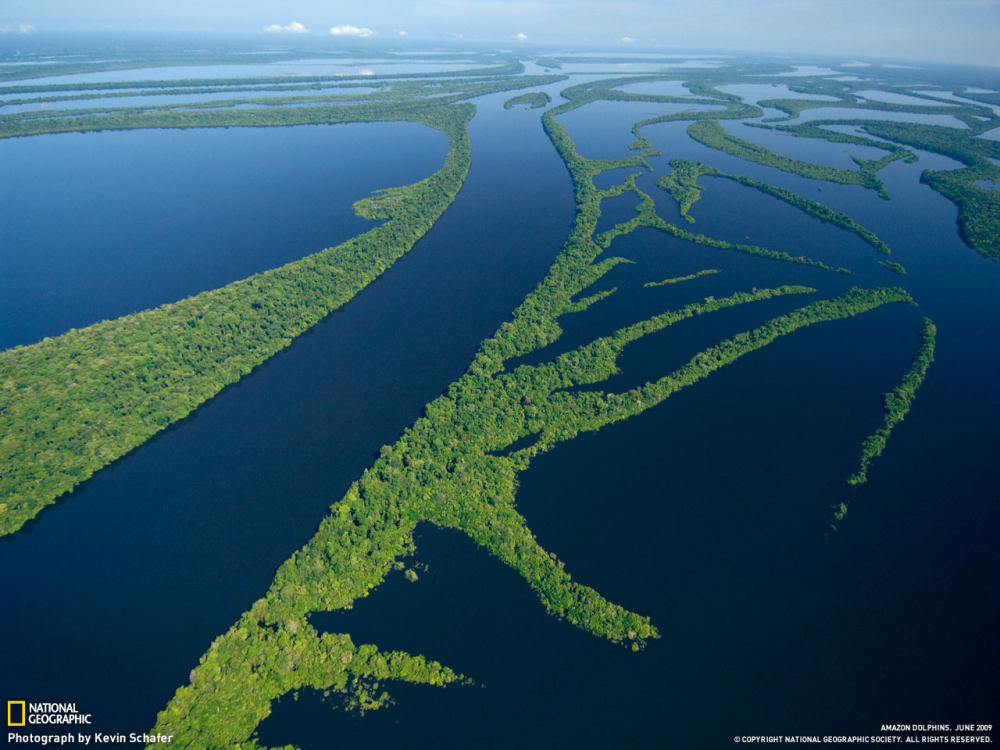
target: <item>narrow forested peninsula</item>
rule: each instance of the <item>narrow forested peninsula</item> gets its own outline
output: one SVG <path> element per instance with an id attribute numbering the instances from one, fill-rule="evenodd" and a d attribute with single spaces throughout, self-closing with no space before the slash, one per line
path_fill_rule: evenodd
<path id="1" fill-rule="evenodd" d="M 671 285 L 688 281 L 708 275 L 713 275 L 719 273 L 719 269 L 704 269 L 694 273 L 679 277 L 668 278 L 657 282 L 646 282 L 643 287 L 652 288 Z"/>
<path id="2" fill-rule="evenodd" d="M 816 218 L 856 234 L 881 254 L 891 254 L 891 249 L 875 233 L 859 224 L 848 215 L 835 211 L 824 204 L 806 198 L 790 190 L 744 176 L 731 174 L 699 162 L 695 163 L 681 159 L 675 159 L 670 162 L 673 171 L 657 180 L 657 186 L 668 191 L 677 202 L 682 216 L 688 221 L 693 223 L 694 219 L 689 213 L 691 208 L 701 197 L 702 189 L 697 182 L 702 175 L 727 179 L 752 188 L 783 201 Z M 884 265 L 897 274 L 905 274 L 905 268 L 899 263 L 882 261 Z"/>
<path id="3" fill-rule="evenodd" d="M 934 358 L 937 328 L 930 319 L 925 318 L 921 335 L 921 346 L 910 367 L 896 387 L 882 396 L 884 411 L 884 425 L 863 441 L 858 471 L 847 480 L 850 485 L 862 484 L 867 481 L 869 468 L 873 459 L 881 455 L 885 448 L 892 429 L 905 418 Z"/>
<path id="4" fill-rule="evenodd" d="M 0 441 L 0 463 L 6 467 L 0 478 L 0 534 L 12 533 L 58 497 L 112 461 L 119 458 L 236 381 L 369 284 L 425 234 L 456 196 L 469 169 L 470 155 L 466 126 L 474 111 L 468 103 L 423 110 L 411 118 L 447 133 L 450 147 L 441 171 L 411 186 L 390 188 L 355 204 L 359 216 L 384 222 L 362 235 L 289 264 L 168 305 L 0 352 L 0 416 L 4 429 Z"/>
<path id="5" fill-rule="evenodd" d="M 692 123 L 688 128 L 688 135 L 707 146 L 723 151 L 739 158 L 809 178 L 847 184 L 855 184 L 873 189 L 883 198 L 889 197 L 884 186 L 877 176 L 878 171 L 893 161 L 908 155 L 904 150 L 894 150 L 880 160 L 856 160 L 860 169 L 854 170 L 826 166 L 790 158 L 747 140 L 732 135 L 716 120 L 703 119 Z"/>
<path id="6" fill-rule="evenodd" d="M 358 215 L 382 223 L 360 236 L 281 267 L 181 301 L 0 352 L 0 464 L 8 467 L 0 476 L 0 535 L 12 533 L 78 484 L 178 420 L 259 365 L 378 277 L 421 238 L 456 197 L 468 172 L 471 159 L 467 128 L 475 108 L 461 99 L 555 81 L 560 77 L 467 77 L 441 82 L 391 80 L 394 90 L 369 102 L 365 93 L 355 101 L 309 106 L 273 106 L 244 109 L 190 109 L 177 105 L 0 116 L 0 137 L 20 137 L 48 133 L 157 128 L 264 126 L 383 121 L 411 121 L 441 130 L 448 136 L 449 149 L 441 170 L 414 185 L 389 188 L 354 204 Z"/>
<path id="7" fill-rule="evenodd" d="M 613 161 L 582 158 L 556 116 L 560 107 L 543 115 L 544 126 L 571 173 L 577 204 L 576 217 L 564 247 L 542 281 L 492 337 L 484 341 L 466 373 L 426 407 L 425 412 L 394 445 L 383 447 L 377 460 L 330 510 L 315 536 L 282 565 L 267 593 L 214 643 L 157 720 L 156 731 L 174 734 L 180 747 L 231 746 L 256 747 L 254 732 L 278 696 L 305 687 L 350 691 L 368 675 L 442 685 L 458 677 L 432 661 L 403 669 L 415 657 L 358 645 L 347 636 L 315 631 L 309 614 L 347 608 L 382 582 L 398 558 L 413 550 L 413 531 L 421 521 L 460 530 L 518 572 L 534 590 L 547 611 L 593 634 L 638 650 L 660 634 L 649 618 L 623 608 L 573 578 L 555 554 L 541 548 L 516 506 L 517 478 L 538 455 L 584 431 L 592 431 L 651 409 L 681 389 L 695 384 L 722 367 L 808 326 L 851 317 L 890 303 L 914 303 L 910 295 L 900 288 L 852 289 L 836 298 L 817 300 L 708 347 L 673 372 L 621 393 L 592 389 L 617 371 L 618 358 L 629 343 L 697 316 L 789 295 L 814 294 L 810 287 L 790 285 L 739 292 L 717 299 L 711 297 L 641 320 L 535 366 L 508 367 L 508 362 L 557 341 L 562 331 L 558 319 L 602 302 L 613 290 L 579 297 L 623 259 L 602 256 L 613 238 L 644 224 L 629 221 L 600 236 L 596 231 L 604 191 L 596 190 L 592 179 L 605 170 L 644 164 L 642 154 Z"/>
<path id="8" fill-rule="evenodd" d="M 883 425 L 862 441 L 861 454 L 857 471 L 846 480 L 849 485 L 856 486 L 868 482 L 868 474 L 872 461 L 884 452 L 893 429 L 901 422 L 909 412 L 918 390 L 922 384 L 934 359 L 937 328 L 929 318 L 925 318 L 921 334 L 921 345 L 909 368 L 897 386 L 882 395 L 884 418 Z M 841 522 L 848 514 L 848 501 L 842 501 L 834 509 L 834 521 L 830 525 L 833 530 L 837 529 L 836 523 Z"/>
<path id="9" fill-rule="evenodd" d="M 686 159 L 672 159 L 670 173 L 654 175 L 653 126 L 677 121 L 701 145 L 798 176 L 866 188 L 888 198 L 879 170 L 917 156 L 903 146 L 946 153 L 966 165 L 961 171 L 925 171 L 923 180 L 958 204 L 963 238 L 985 255 L 995 256 L 996 194 L 972 183 L 997 177 L 995 147 L 934 126 L 843 120 L 869 136 L 824 129 L 825 122 L 770 125 L 762 106 L 775 106 L 791 116 L 828 102 L 789 100 L 749 103 L 721 88 L 732 82 L 768 83 L 784 66 L 735 64 L 699 70 L 683 80 L 688 96 L 627 92 L 629 84 L 679 79 L 679 73 L 607 78 L 566 87 L 560 104 L 538 89 L 511 97 L 503 106 L 541 109 L 541 124 L 570 174 L 577 209 L 565 243 L 544 277 L 492 336 L 482 342 L 466 372 L 425 407 L 422 416 L 334 501 L 313 537 L 280 566 L 270 587 L 210 646 L 157 718 L 155 732 L 173 735 L 176 747 L 260 747 L 255 733 L 277 698 L 304 688 L 336 692 L 362 710 L 385 704 L 385 681 L 441 686 L 473 680 L 429 655 L 383 650 L 356 634 L 320 632 L 311 615 L 345 609 L 372 592 L 414 547 L 413 530 L 426 523 L 459 530 L 519 574 L 550 615 L 636 653 L 660 638 L 662 624 L 616 603 L 574 577 L 556 551 L 542 548 L 517 505 L 518 480 L 537 457 L 564 442 L 641 414 L 744 357 L 755 357 L 777 339 L 893 304 L 916 304 L 907 291 L 899 287 L 848 288 L 841 278 L 817 272 L 853 273 L 809 256 L 808 243 L 795 254 L 691 231 L 691 209 L 713 178 L 732 180 L 790 204 L 812 217 L 852 232 L 885 257 L 891 250 L 876 234 L 847 215 L 787 189 Z M 450 75 L 378 76 L 365 82 L 323 77 L 120 82 L 91 86 L 97 107 L 0 115 L 0 137 L 154 127 L 181 128 L 405 120 L 440 129 L 450 142 L 442 169 L 414 185 L 390 188 L 356 203 L 357 214 L 382 223 L 358 237 L 284 266 L 175 303 L 0 353 L 0 535 L 15 531 L 61 495 L 234 383 L 373 280 L 419 241 L 455 198 L 470 168 L 470 98 L 556 83 L 563 76 L 524 76 L 520 62 L 504 58 L 497 65 Z M 779 261 L 768 272 L 832 279 L 833 293 L 780 279 L 674 303 L 535 364 L 517 363 L 559 340 L 566 317 L 593 308 L 620 291 L 596 286 L 625 259 L 615 255 L 619 239 L 643 227 L 697 247 L 742 254 L 731 261 Z M 698 345 L 681 364 L 620 393 L 607 388 L 628 346 L 665 329 L 738 309 L 762 312 L 755 324 Z M 561 116 L 594 102 L 643 103 L 622 159 L 589 159 L 580 154 Z M 880 148 L 884 158 L 855 160 L 857 170 L 802 162 L 733 135 L 722 120 L 747 120 L 795 135 Z M 847 481 L 860 485 L 896 424 L 906 415 L 933 359 L 936 328 L 926 320 L 919 353 L 897 387 L 883 396 L 884 425 L 863 441 L 858 471 Z M 0 87 L 31 105 L 75 100 L 79 84 Z M 847 81 L 811 79 L 796 82 L 796 91 L 835 94 L 844 106 L 870 107 Z M 130 88 L 142 95 L 225 94 L 212 102 L 115 107 Z M 603 202 L 630 192 L 639 200 L 634 217 L 598 232 Z M 673 196 L 687 225 L 677 226 L 660 217 L 649 182 Z M 645 288 L 670 287 L 720 272 L 687 265 Z M 974 135 L 997 123 L 985 108 L 963 108 L 960 117 Z M 691 290 L 691 285 L 642 293 L 648 301 Z M 614 185 L 596 188 L 614 169 L 631 172 Z M 890 271 L 905 273 L 901 263 L 881 260 Z M 538 64 L 558 69 L 560 60 L 538 58 Z"/>
<path id="10" fill-rule="evenodd" d="M 543 107 L 551 101 L 551 97 L 547 93 L 540 91 L 535 91 L 522 94 L 507 100 L 504 104 L 504 109 L 510 109 L 519 106 L 535 109 Z"/>

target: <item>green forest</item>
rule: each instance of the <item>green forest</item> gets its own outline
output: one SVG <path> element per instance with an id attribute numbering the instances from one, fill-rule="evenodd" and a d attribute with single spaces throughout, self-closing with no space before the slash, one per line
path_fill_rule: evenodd
<path id="1" fill-rule="evenodd" d="M 856 234 L 881 254 L 891 254 L 891 249 L 875 233 L 857 223 L 854 219 L 819 202 L 808 199 L 790 190 L 744 176 L 727 173 L 704 164 L 675 159 L 670 162 L 673 171 L 658 180 L 657 185 L 670 193 L 677 202 L 682 215 L 686 220 L 693 223 L 694 219 L 688 212 L 700 197 L 702 189 L 698 184 L 698 179 L 703 175 L 731 180 L 781 200 L 822 221 L 829 223 Z M 881 262 L 896 274 L 905 275 L 905 269 L 900 263 Z"/>
<path id="2" fill-rule="evenodd" d="M 504 104 L 504 109 L 510 109 L 519 106 L 533 109 L 537 109 L 543 107 L 551 101 L 551 97 L 544 92 L 538 91 L 534 91 L 519 95 L 507 100 Z"/>
<path id="3" fill-rule="evenodd" d="M 846 480 L 849 485 L 856 486 L 868 482 L 868 474 L 872 461 L 882 455 L 887 446 L 892 431 L 907 415 L 934 359 L 937 329 L 933 322 L 929 318 L 925 318 L 921 333 L 921 345 L 909 368 L 897 386 L 882 395 L 884 422 L 882 426 L 863 440 L 858 470 Z M 848 510 L 848 503 L 843 501 L 835 508 L 834 517 L 835 522 L 840 522 L 846 517 Z M 831 522 L 831 527 L 836 531 L 836 524 Z"/>
<path id="4" fill-rule="evenodd" d="M 411 186 L 391 188 L 356 203 L 355 210 L 365 218 L 384 222 L 358 237 L 289 264 L 171 304 L 0 352 L 0 410 L 5 424 L 0 444 L 0 461 L 7 468 L 0 477 L 0 533 L 10 534 L 74 486 L 185 416 L 228 385 L 234 383 L 369 284 L 425 234 L 456 196 L 468 171 L 470 155 L 466 126 L 474 111 L 467 103 L 425 110 L 411 119 L 447 133 L 450 147 L 441 171 Z"/>
<path id="5" fill-rule="evenodd" d="M 906 288 L 845 279 L 869 264 L 879 274 L 905 275 L 906 248 L 889 244 L 847 213 L 736 168 L 662 154 L 656 147 L 658 129 L 675 122 L 706 153 L 737 159 L 746 172 L 762 167 L 890 200 L 881 172 L 912 164 L 924 150 L 960 161 L 959 170 L 923 170 L 922 181 L 958 206 L 957 228 L 967 246 L 994 260 L 1000 257 L 999 193 L 974 183 L 1000 179 L 1000 144 L 977 136 L 998 125 L 999 117 L 983 104 L 948 105 L 926 93 L 927 105 L 914 107 L 870 101 L 859 94 L 865 83 L 806 76 L 789 85 L 792 92 L 836 98 L 747 101 L 724 90 L 727 85 L 768 83 L 787 66 L 735 59 L 720 67 L 573 82 L 565 74 L 527 75 L 515 56 L 482 54 L 470 70 L 441 74 L 261 77 L 122 82 L 0 85 L 0 98 L 45 109 L 0 115 L 0 138 L 143 128 L 262 127 L 404 120 L 439 130 L 448 137 L 448 152 L 439 171 L 412 185 L 388 187 L 354 204 L 355 213 L 375 223 L 365 234 L 282 266 L 179 301 L 0 352 L 0 535 L 13 533 L 74 488 L 239 380 L 379 277 L 428 233 L 461 191 L 474 156 L 468 135 L 477 97 L 518 91 L 502 107 L 532 111 L 570 177 L 575 209 L 564 243 L 540 281 L 474 353 L 466 371 L 425 406 L 421 415 L 332 503 L 311 539 L 282 563 L 265 593 L 210 645 L 157 718 L 154 732 L 173 735 L 178 747 L 260 748 L 256 733 L 277 699 L 305 688 L 336 694 L 360 713 L 385 706 L 393 681 L 440 687 L 474 684 L 475 678 L 422 655 L 381 649 L 347 633 L 319 632 L 312 614 L 347 609 L 374 591 L 414 548 L 414 532 L 421 523 L 459 530 L 519 575 L 551 616 L 629 651 L 640 652 L 664 636 L 663 624 L 614 602 L 574 576 L 557 552 L 542 547 L 516 503 L 520 478 L 536 458 L 569 440 L 647 412 L 738 360 L 763 356 L 770 344 L 891 305 L 917 306 Z M 728 283 L 727 261 L 756 263 L 769 281 L 671 303 L 532 365 L 520 360 L 559 341 L 567 320 L 627 291 L 610 286 L 611 271 L 633 260 L 618 254 L 625 238 L 639 230 L 711 256 L 717 268 L 679 267 L 642 284 L 650 297 Z M 815 257 L 809 240 L 770 247 L 721 239 L 690 213 L 721 179 L 747 187 L 800 210 L 823 232 L 826 224 L 854 234 L 875 251 L 850 255 L 850 267 Z M 679 365 L 626 390 L 608 387 L 628 347 L 666 329 L 738 310 L 760 312 L 764 322 L 714 336 Z M 847 480 L 853 500 L 915 401 L 935 356 L 936 326 L 925 317 L 919 350 L 895 387 L 882 395 L 882 424 L 862 440 L 857 469 Z M 642 105 L 619 158 L 590 159 L 579 152 L 567 114 L 600 101 Z M 879 159 L 852 157 L 855 169 L 814 164 L 736 136 L 726 119 L 788 136 L 881 150 Z M 968 128 L 863 119 L 791 122 L 817 106 L 954 116 Z M 179 96 L 218 93 L 216 101 L 116 107 L 116 100 L 135 95 Z M 636 200 L 634 215 L 611 226 L 600 223 L 609 200 L 624 196 Z M 690 95 L 637 93 L 626 86 L 679 80 Z M 587 57 L 536 59 L 552 72 Z M 142 62 L 117 60 L 111 70 L 170 61 L 153 55 Z M 59 75 L 93 70 L 82 61 L 59 67 Z M 95 106 L 51 110 L 47 106 L 81 99 Z M 658 199 L 678 208 L 678 224 L 667 220 Z M 847 499 L 832 510 L 836 524 L 847 518 Z M 0 80 L 26 79 L 28 71 L 10 69 Z M 629 174 L 599 189 L 616 169 Z M 765 106 L 787 116 L 765 118 Z"/>
<path id="6" fill-rule="evenodd" d="M 422 521 L 462 531 L 520 574 L 552 614 L 596 635 L 638 650 L 660 634 L 649 618 L 616 605 L 585 584 L 574 581 L 558 557 L 540 546 L 516 506 L 517 478 L 535 457 L 582 432 L 592 431 L 651 409 L 681 389 L 694 385 L 720 368 L 803 328 L 859 315 L 887 304 L 914 302 L 901 288 L 853 289 L 835 298 L 817 300 L 708 347 L 677 369 L 625 392 L 590 390 L 615 373 L 619 356 L 628 344 L 686 320 L 736 306 L 759 304 L 783 296 L 816 294 L 813 288 L 790 285 L 712 297 L 641 320 L 538 365 L 507 368 L 511 361 L 556 341 L 561 333 L 560 318 L 597 304 L 615 291 L 579 297 L 624 259 L 602 256 L 615 238 L 641 225 L 633 221 L 598 235 L 596 229 L 605 192 L 595 189 L 592 179 L 605 170 L 643 165 L 643 154 L 607 161 L 582 158 L 557 117 L 562 106 L 543 115 L 546 130 L 571 173 L 577 202 L 576 218 L 563 249 L 540 284 L 482 346 L 465 374 L 425 408 L 425 413 L 393 446 L 384 446 L 378 459 L 331 509 L 316 535 L 281 566 L 270 589 L 210 648 L 158 720 L 155 730 L 176 735 L 183 746 L 255 746 L 254 729 L 270 713 L 272 700 L 303 687 L 325 690 L 350 690 L 351 681 L 372 673 L 371 659 L 378 658 L 378 676 L 435 684 L 461 679 L 435 663 L 411 672 L 393 671 L 391 661 L 412 658 L 398 653 L 364 652 L 344 635 L 319 634 L 309 622 L 309 613 L 347 608 L 378 586 L 399 558 L 413 550 L 413 531 Z"/>
<path id="7" fill-rule="evenodd" d="M 0 136 L 158 127 L 203 127 L 264 126 L 404 120 L 439 129 L 449 137 L 449 150 L 441 170 L 414 185 L 388 188 L 355 204 L 357 214 L 380 224 L 358 237 L 283 266 L 180 301 L 0 352 L 0 411 L 4 427 L 0 442 L 0 463 L 9 468 L 0 475 L 0 535 L 12 533 L 65 493 L 240 379 L 377 278 L 422 237 L 455 198 L 469 170 L 470 157 L 467 125 L 476 110 L 460 99 L 559 79 L 525 77 L 461 80 L 428 100 L 407 88 L 385 102 L 303 107 L 185 111 L 128 109 L 98 114 L 11 116 L 0 122 Z"/>

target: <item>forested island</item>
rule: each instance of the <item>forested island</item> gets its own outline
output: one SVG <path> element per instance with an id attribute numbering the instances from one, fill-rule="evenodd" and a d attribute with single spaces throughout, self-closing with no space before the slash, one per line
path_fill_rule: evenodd
<path id="1" fill-rule="evenodd" d="M 697 354 L 685 366 L 623 393 L 567 389 L 598 384 L 617 371 L 617 359 L 626 345 L 688 318 L 783 295 L 815 293 L 813 288 L 793 286 L 756 290 L 696 303 L 636 323 L 537 366 L 507 370 L 506 363 L 553 343 L 561 334 L 561 316 L 580 312 L 608 297 L 605 292 L 579 298 L 622 260 L 617 258 L 598 259 L 614 238 L 641 226 L 633 221 L 598 236 L 596 227 L 604 194 L 593 186 L 593 178 L 604 171 L 644 165 L 644 153 L 611 162 L 582 158 L 556 116 L 579 105 L 571 102 L 543 113 L 544 126 L 571 173 L 577 202 L 576 219 L 565 246 L 541 284 L 482 347 L 465 375 L 425 408 L 425 415 L 392 446 L 384 447 L 378 460 L 331 510 L 316 536 L 280 568 L 271 589 L 205 654 L 189 685 L 181 688 L 156 725 L 156 730 L 177 735 L 193 746 L 248 742 L 274 699 L 298 688 L 342 689 L 368 676 L 436 683 L 454 676 L 437 663 L 412 676 L 390 665 L 406 654 L 384 654 L 373 671 L 370 652 L 358 651 L 350 640 L 320 636 L 309 622 L 309 613 L 346 608 L 385 579 L 396 559 L 412 550 L 414 528 L 423 521 L 461 530 L 519 572 L 538 593 L 546 609 L 574 625 L 637 650 L 660 633 L 649 619 L 606 600 L 593 588 L 574 582 L 557 557 L 539 546 L 516 506 L 517 474 L 527 470 L 533 458 L 578 435 L 642 413 L 735 360 L 803 327 L 862 314 L 885 304 L 914 301 L 902 288 L 852 289 L 838 298 L 818 301 L 725 340 Z M 511 452 L 507 449 L 528 439 L 529 444 Z"/>
<path id="2" fill-rule="evenodd" d="M 246 109 L 173 113 L 168 105 L 156 110 L 124 110 L 69 117 L 28 119 L 15 117 L 0 124 L 0 138 L 43 133 L 155 127 L 233 127 L 406 120 L 437 128 L 449 137 L 449 151 L 441 171 L 412 186 L 390 188 L 354 205 L 359 216 L 383 223 L 362 236 L 284 266 L 174 304 L 85 328 L 0 353 L 0 370 L 4 379 L 0 408 L 7 417 L 0 455 L 9 469 L 0 478 L 0 535 L 14 532 L 56 498 L 169 425 L 291 343 L 293 339 L 367 286 L 425 234 L 456 196 L 469 169 L 470 155 L 466 129 L 475 109 L 456 100 L 540 82 L 531 79 L 476 81 L 445 100 L 423 101 L 408 88 L 383 103 L 301 108 L 277 105 L 265 110 Z"/>
<path id="3" fill-rule="evenodd" d="M 612 66 L 636 63 L 633 58 L 504 54 L 475 54 L 468 69 L 439 73 L 219 77 L 47 83 L 36 67 L 12 65 L 0 71 L 0 108 L 0 139 L 126 130 L 294 126 L 409 121 L 445 134 L 449 148 L 440 169 L 416 183 L 386 187 L 352 206 L 372 227 L 346 242 L 173 303 L 66 331 L 0 352 L 0 534 L 30 544 L 23 528 L 60 498 L 238 382 L 376 281 L 433 230 L 465 185 L 477 153 L 470 132 L 487 101 L 502 118 L 530 118 L 567 173 L 573 201 L 571 222 L 544 275 L 469 356 L 463 374 L 440 385 L 414 422 L 382 446 L 371 446 L 371 464 L 330 503 L 309 541 L 286 555 L 268 588 L 207 649 L 156 717 L 153 732 L 173 736 L 176 747 L 264 747 L 259 728 L 282 698 L 313 689 L 359 715 L 389 705 L 393 682 L 463 690 L 483 678 L 441 658 L 368 642 L 364 633 L 328 632 L 314 623 L 315 614 L 350 610 L 418 551 L 414 533 L 424 524 L 458 531 L 519 576 L 547 614 L 640 660 L 656 648 L 677 648 L 670 625 L 596 583 L 575 579 L 573 561 L 541 542 L 517 499 L 524 475 L 564 444 L 636 421 L 768 356 L 785 357 L 802 342 L 871 323 L 912 348 L 890 384 L 871 389 L 872 413 L 853 423 L 838 481 L 851 500 L 834 500 L 832 528 L 844 527 L 849 505 L 891 460 L 892 447 L 921 409 L 935 360 L 938 330 L 924 306 L 926 267 L 876 211 L 892 209 L 895 170 L 909 169 L 928 153 L 957 161 L 958 168 L 921 170 L 919 180 L 958 208 L 954 226 L 971 258 L 986 265 L 1000 258 L 1000 202 L 983 181 L 1000 181 L 1000 144 L 982 136 L 1000 125 L 992 95 L 942 83 L 903 88 L 886 70 L 866 76 L 795 75 L 783 61 L 733 57 L 717 65 L 620 76 Z M 721 184 L 750 193 L 798 216 L 810 230 L 788 238 L 734 212 L 731 228 L 705 205 Z M 584 148 L 576 117 L 592 107 L 633 107 L 622 141 L 601 154 Z M 52 76 L 178 64 L 188 59 L 154 55 L 143 59 L 54 63 Z M 676 258 L 678 264 L 629 285 L 628 268 L 646 262 L 640 244 Z M 841 146 L 851 167 L 804 159 L 787 142 Z M 660 369 L 620 387 L 628 356 L 641 348 Z M 954 117 L 963 128 L 901 120 L 865 119 L 867 113 Z M 609 526 L 628 524 L 628 499 L 607 498 Z M 872 88 L 926 101 L 903 106 L 864 96 Z M 742 96 L 734 91 L 780 85 L 796 98 Z M 819 107 L 858 110 L 857 117 L 801 119 Z M 824 343 L 808 350 L 813 357 L 855 356 Z M 175 103 L 126 103 L 130 97 L 178 97 Z M 662 137 L 669 128 L 682 128 L 683 149 Z M 804 486 L 801 503 L 831 510 Z M 608 66 L 598 77 L 572 71 L 585 65 Z M 208 67 L 234 59 L 209 55 L 198 62 Z M 525 62 L 546 68 L 546 75 L 526 74 Z M 404 575 L 415 586 L 425 585 L 411 566 Z M 696 347 L 682 337 L 690 329 L 701 333 Z M 774 380 L 793 382 L 787 370 L 776 370 Z M 878 210 L 851 210 L 869 199 Z M 648 352 L 669 349 L 662 362 Z M 811 241 L 824 232 L 838 241 Z"/>

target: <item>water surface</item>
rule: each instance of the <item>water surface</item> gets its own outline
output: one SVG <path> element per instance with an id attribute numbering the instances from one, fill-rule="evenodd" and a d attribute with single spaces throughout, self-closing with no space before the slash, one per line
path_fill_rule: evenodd
<path id="1" fill-rule="evenodd" d="M 378 189 L 417 182 L 442 167 L 448 138 L 439 131 L 415 123 L 366 123 L 285 128 L 229 128 L 57 134 L 0 141 L 0 159 L 6 174 L 0 186 L 5 239 L 0 261 L 0 348 L 5 348 L 176 300 L 275 267 L 346 240 L 373 225 L 354 214 L 352 203 Z"/>
<path id="2" fill-rule="evenodd" d="M 717 372 L 642 415 L 558 446 L 524 472 L 516 501 L 542 545 L 558 554 L 576 579 L 653 618 L 662 636 L 637 655 L 550 617 L 520 577 L 458 533 L 420 525 L 415 560 L 430 566 L 413 585 L 396 573 L 351 611 L 312 616 L 318 629 L 351 633 L 355 641 L 426 654 L 472 677 L 474 687 L 386 686 L 399 703 L 360 719 L 331 708 L 313 692 L 282 700 L 260 730 L 264 744 L 296 743 L 304 747 L 731 747 L 734 734 L 877 734 L 882 723 L 909 716 L 921 721 L 988 721 L 1000 698 L 996 573 L 998 569 L 995 438 L 1000 408 L 994 310 L 1000 267 L 966 247 L 957 235 L 955 206 L 918 180 L 924 168 L 947 168 L 950 160 L 920 152 L 919 164 L 894 163 L 880 172 L 893 199 L 883 200 L 864 188 L 808 179 L 742 161 L 692 142 L 680 121 L 642 131 L 662 153 L 638 183 L 654 197 L 665 219 L 679 221 L 672 199 L 652 183 L 679 156 L 772 182 L 825 202 L 879 233 L 910 273 L 894 277 L 859 238 L 731 181 L 707 178 L 693 228 L 715 237 L 743 238 L 844 263 L 857 271 L 853 277 L 693 245 L 647 228 L 616 240 L 607 253 L 630 258 L 591 289 L 620 289 L 587 311 L 562 318 L 563 338 L 533 356 L 536 362 L 662 310 L 738 290 L 787 283 L 814 285 L 816 295 L 776 299 L 677 324 L 626 348 L 611 388 L 623 388 L 671 370 L 692 353 L 812 299 L 837 295 L 851 285 L 901 284 L 921 306 L 898 305 L 801 330 Z M 4 681 L 28 697 L 48 698 L 58 673 L 62 699 L 74 699 L 114 727 L 146 728 L 211 640 L 266 588 L 277 564 L 309 537 L 324 509 L 467 363 L 477 345 L 538 280 L 563 241 L 572 213 L 568 176 L 541 130 L 537 111 L 502 111 L 505 94 L 485 98 L 472 124 L 473 166 L 466 187 L 427 238 L 354 301 L 190 419 L 99 475 L 30 531 L 0 546 L 9 616 L 0 627 Z M 882 423 L 881 393 L 893 387 L 916 351 L 923 314 L 939 324 L 937 357 L 914 405 L 862 487 L 849 488 L 863 437 Z M 573 112 L 572 133 L 597 156 L 622 155 L 636 108 L 610 120 L 611 107 L 589 105 Z M 826 536 L 831 505 L 852 503 L 840 531 Z M 720 273 L 660 288 L 643 285 L 708 268 Z M 822 161 L 830 143 L 791 138 L 808 155 Z"/>
<path id="3" fill-rule="evenodd" d="M 480 341 L 494 330 L 540 278 L 563 243 L 573 212 L 568 176 L 534 113 L 503 110 L 506 93 L 478 100 L 479 112 L 470 125 L 473 165 L 464 188 L 430 233 L 377 281 L 278 355 L 181 422 L 103 471 L 21 533 L 0 543 L 0 569 L 6 573 L 4 594 L 10 616 L 0 621 L 0 687 L 29 700 L 72 700 L 95 717 L 95 731 L 145 731 L 208 646 L 268 587 L 277 566 L 310 537 L 331 503 L 339 499 L 384 444 L 390 443 L 420 415 L 422 407 L 465 369 Z M 527 187 L 522 180 L 528 165 L 537 172 Z M 510 198 L 496 202 L 497 191 Z"/>
<path id="4" fill-rule="evenodd" d="M 617 240 L 607 252 L 631 258 L 588 291 L 616 287 L 620 291 L 584 312 L 563 318 L 563 338 L 522 361 L 537 362 L 664 309 L 754 286 L 805 282 L 829 297 L 852 285 L 903 284 L 922 306 L 894 305 L 794 333 L 691 386 L 643 415 L 557 446 L 522 475 L 517 503 L 543 546 L 558 554 L 576 579 L 653 618 L 664 636 L 637 656 L 548 617 L 519 577 L 458 534 L 423 527 L 415 559 L 430 566 L 415 585 L 396 575 L 350 612 L 314 616 L 317 627 L 385 647 L 420 651 L 474 677 L 476 687 L 389 686 L 399 704 L 360 720 L 330 708 L 315 693 L 282 701 L 260 730 L 263 740 L 319 748 L 338 742 L 385 747 L 635 746 L 729 747 L 734 734 L 876 733 L 887 715 L 989 714 L 1000 694 L 993 634 L 1000 612 L 989 591 L 1000 557 L 991 537 L 1000 515 L 992 497 L 997 478 L 991 447 L 1000 401 L 989 381 L 1000 359 L 980 345 L 991 336 L 991 299 L 1000 271 L 959 241 L 951 204 L 918 181 L 921 170 L 935 159 L 922 154 L 924 165 L 895 163 L 882 172 L 893 200 L 878 200 L 872 192 L 785 175 L 786 182 L 824 188 L 822 196 L 873 227 L 911 270 L 902 278 L 879 267 L 874 250 L 842 230 L 792 212 L 788 205 L 724 180 L 706 180 L 705 197 L 695 207 L 699 230 L 735 238 L 739 231 L 787 250 L 794 246 L 845 261 L 858 271 L 853 277 L 697 247 L 648 229 Z M 664 373 L 707 345 L 807 300 L 783 298 L 677 324 L 626 348 L 610 387 L 623 388 Z M 861 438 L 882 423 L 880 394 L 895 385 L 917 348 L 924 313 L 939 323 L 938 356 L 912 410 L 872 468 L 869 484 L 852 490 L 843 480 L 855 469 Z M 683 122 L 649 128 L 649 136 L 666 154 L 689 153 L 698 146 L 683 142 Z M 720 273 L 652 290 L 642 284 L 709 268 Z M 852 503 L 839 532 L 825 535 L 833 504 Z M 577 122 L 579 132 L 606 128 L 600 115 Z"/>

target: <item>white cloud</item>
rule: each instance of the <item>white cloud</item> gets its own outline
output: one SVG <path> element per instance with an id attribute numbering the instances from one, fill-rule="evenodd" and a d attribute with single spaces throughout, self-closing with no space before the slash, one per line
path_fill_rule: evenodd
<path id="1" fill-rule="evenodd" d="M 403 37 L 407 36 L 407 31 L 405 30 L 399 30 L 396 32 L 398 36 Z"/>
<path id="2" fill-rule="evenodd" d="M 365 38 L 370 37 L 376 33 L 371 29 L 366 27 L 358 27 L 350 25 L 343 25 L 341 26 L 335 26 L 330 28 L 330 34 L 337 36 L 355 36 Z"/>
<path id="3" fill-rule="evenodd" d="M 636 42 L 637 40 L 629 36 L 623 36 L 618 39 L 619 43 L 631 44 Z"/>
<path id="4" fill-rule="evenodd" d="M 520 41 L 526 41 L 528 37 L 524 33 L 520 32 L 514 35 L 513 39 Z"/>
<path id="5" fill-rule="evenodd" d="M 16 24 L 0 26 L 0 34 L 16 33 L 23 34 L 30 34 L 35 28 L 33 24 L 21 22 Z"/>
<path id="6" fill-rule="evenodd" d="M 272 24 L 264 28 L 264 32 L 275 33 L 281 33 L 285 32 L 290 33 L 308 33 L 308 29 L 302 24 L 296 21 L 292 21 L 289 25 Z"/>

